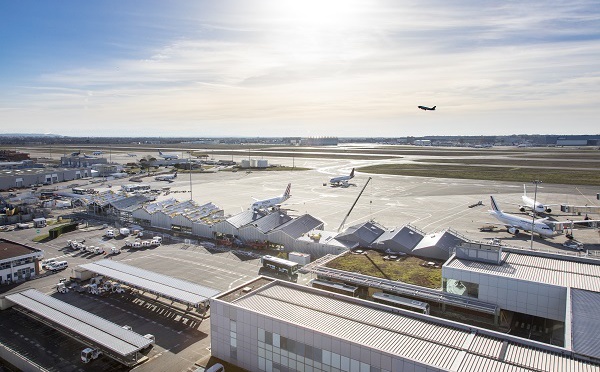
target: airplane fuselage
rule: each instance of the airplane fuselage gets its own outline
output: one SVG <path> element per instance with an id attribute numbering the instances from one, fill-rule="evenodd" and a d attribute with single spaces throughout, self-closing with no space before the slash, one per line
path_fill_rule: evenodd
<path id="1" fill-rule="evenodd" d="M 264 209 L 276 206 L 288 199 L 281 196 L 281 197 L 277 197 L 269 199 L 261 200 L 254 202 L 251 207 L 254 210 L 260 209 Z"/>
<path id="2" fill-rule="evenodd" d="M 418 106 L 419 109 L 427 111 L 434 111 L 436 108 L 436 106 L 431 107 L 423 106 Z"/>
<path id="3" fill-rule="evenodd" d="M 491 210 L 489 213 L 505 225 L 510 230 L 512 229 L 515 234 L 517 230 L 529 231 L 528 232 L 532 231 L 532 220 L 527 218 L 522 217 L 504 213 L 500 211 Z M 550 237 L 556 235 L 556 232 L 552 230 L 552 228 L 545 223 L 536 221 L 533 224 L 533 232 L 541 236 Z"/>

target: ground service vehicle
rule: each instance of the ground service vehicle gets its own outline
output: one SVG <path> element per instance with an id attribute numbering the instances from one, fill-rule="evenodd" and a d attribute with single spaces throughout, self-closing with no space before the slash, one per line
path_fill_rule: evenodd
<path id="1" fill-rule="evenodd" d="M 100 350 L 93 348 L 87 348 L 81 351 L 81 360 L 85 363 L 89 363 L 91 360 L 96 359 L 102 355 L 102 353 Z"/>
<path id="2" fill-rule="evenodd" d="M 222 364 L 218 363 L 216 363 L 208 369 L 207 368 L 206 372 L 225 372 L 225 368 Z"/>
<path id="3" fill-rule="evenodd" d="M 57 261 L 48 265 L 48 270 L 55 271 L 63 270 L 64 269 L 68 267 L 68 265 L 67 261 Z"/>
<path id="4" fill-rule="evenodd" d="M 50 259 L 43 260 L 41 264 L 41 267 L 44 269 L 48 269 L 48 266 L 55 262 L 56 262 L 56 258 L 48 258 Z"/>

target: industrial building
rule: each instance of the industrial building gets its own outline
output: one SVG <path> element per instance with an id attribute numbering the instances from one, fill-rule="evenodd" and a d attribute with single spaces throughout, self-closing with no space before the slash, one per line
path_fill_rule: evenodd
<path id="1" fill-rule="evenodd" d="M 61 166 L 69 168 L 88 168 L 94 165 L 99 164 L 107 164 L 108 162 L 107 158 L 102 158 L 92 157 L 84 155 L 70 155 L 61 157 L 60 162 Z"/>
<path id="2" fill-rule="evenodd" d="M 0 170 L 0 190 L 5 190 L 11 188 L 19 188 L 45 184 L 46 185 L 54 184 L 59 182 L 68 181 L 89 177 L 91 177 L 91 169 L 78 169 L 56 168 L 23 168 L 25 169 L 4 170 Z"/>
<path id="3" fill-rule="evenodd" d="M 300 285 L 261 277 L 211 299 L 211 351 L 213 356 L 252 371 L 349 371 L 372 372 L 430 371 L 600 371 L 600 364 L 569 349 L 545 344 L 396 308 Z"/>
<path id="4" fill-rule="evenodd" d="M 43 253 L 41 250 L 29 247 L 22 244 L 3 239 L 0 239 L 0 284 L 3 284 L 27 280 L 39 274 L 39 262 L 43 257 Z"/>

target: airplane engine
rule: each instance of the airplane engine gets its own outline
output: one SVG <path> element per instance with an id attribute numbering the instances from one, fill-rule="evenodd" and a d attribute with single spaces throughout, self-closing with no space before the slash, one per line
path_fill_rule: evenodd
<path id="1" fill-rule="evenodd" d="M 520 205 L 519 209 L 521 212 L 525 212 L 526 211 L 525 207 L 521 206 Z"/>
<path id="2" fill-rule="evenodd" d="M 551 213 L 552 211 L 552 209 L 551 208 L 547 208 L 545 209 L 546 213 Z"/>
<path id="3" fill-rule="evenodd" d="M 519 230 L 514 227 L 509 227 L 508 230 L 509 233 L 515 235 L 517 235 L 519 232 Z"/>

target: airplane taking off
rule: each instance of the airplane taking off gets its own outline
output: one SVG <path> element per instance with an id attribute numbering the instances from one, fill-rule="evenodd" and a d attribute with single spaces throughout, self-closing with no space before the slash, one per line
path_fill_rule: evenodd
<path id="1" fill-rule="evenodd" d="M 520 230 L 527 231 L 532 231 L 533 227 L 533 232 L 538 234 L 543 237 L 549 237 L 557 234 L 549 225 L 544 222 L 547 218 L 534 220 L 533 225 L 531 219 L 505 213 L 499 208 L 493 196 L 490 196 L 492 209 L 488 212 L 497 219 L 507 228 L 508 232 L 514 235 L 518 234 Z"/>
<path id="2" fill-rule="evenodd" d="M 276 197 L 268 199 L 260 200 L 254 198 L 252 199 L 257 200 L 252 204 L 251 209 L 256 210 L 260 209 L 264 209 L 276 206 L 282 203 L 290 198 L 291 183 L 289 183 L 283 195 Z"/>
<path id="3" fill-rule="evenodd" d="M 340 176 L 332 178 L 329 181 L 330 184 L 336 186 L 348 186 L 348 180 L 353 179 L 355 170 L 354 167 L 348 176 Z"/>
<path id="4" fill-rule="evenodd" d="M 173 154 L 168 154 L 162 153 L 159 149 L 159 154 L 163 159 L 168 160 L 172 160 L 179 159 L 179 155 Z"/>
<path id="5" fill-rule="evenodd" d="M 530 209 L 536 213 L 551 213 L 552 209 L 551 210 L 551 205 L 539 203 L 541 202 L 535 201 L 526 195 L 526 185 L 524 185 L 524 193 L 522 197 L 523 205 L 520 205 L 519 208 L 521 212 L 525 212 L 526 208 Z"/>
<path id="6" fill-rule="evenodd" d="M 169 175 L 162 175 L 155 177 L 155 180 L 160 181 L 167 181 L 170 183 L 172 183 L 177 176 L 177 172 L 173 173 L 175 174 Z"/>
<path id="7" fill-rule="evenodd" d="M 432 111 L 436 110 L 436 106 L 431 107 L 423 106 L 422 107 L 421 105 L 417 107 L 420 109 L 426 111 Z"/>

